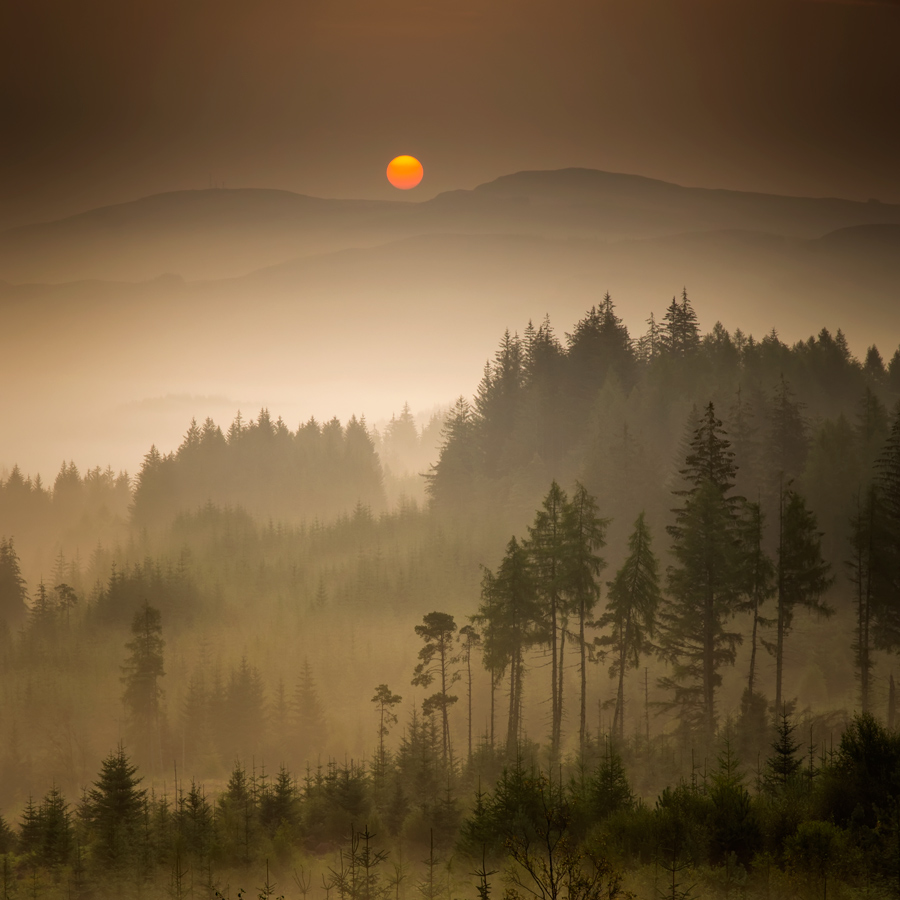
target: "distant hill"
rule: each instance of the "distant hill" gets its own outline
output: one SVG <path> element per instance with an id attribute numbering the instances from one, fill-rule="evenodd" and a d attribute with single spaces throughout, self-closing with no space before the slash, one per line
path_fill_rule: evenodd
<path id="1" fill-rule="evenodd" d="M 638 176 L 579 169 L 522 173 L 502 177 L 469 191 L 447 192 L 425 202 L 332 200 L 262 189 L 182 191 L 157 195 L 52 222 L 19 228 L 0 234 L 0 279 L 12 282 L 56 282 L 92 279 L 141 281 L 174 272 L 189 280 L 231 278 L 293 258 L 352 248 L 365 248 L 406 237 L 428 234 L 523 234 L 549 238 L 598 238 L 613 241 L 722 230 L 751 230 L 792 237 L 817 238 L 834 230 L 861 225 L 900 224 L 900 206 L 833 199 L 810 199 L 684 187 Z"/>
<path id="2" fill-rule="evenodd" d="M 888 359 L 900 342 L 900 207 L 833 200 L 805 200 L 684 188 L 640 178 L 580 170 L 510 175 L 471 191 L 452 192 L 422 203 L 333 201 L 274 191 L 201 191 L 162 195 L 0 235 L 0 360 L 9 392 L 4 407 L 8 423 L 0 464 L 31 458 L 47 473 L 73 455 L 93 463 L 114 446 L 121 455 L 111 461 L 132 469 L 152 440 L 169 433 L 174 444 L 190 415 L 228 417 L 268 404 L 283 411 L 293 428 L 310 414 L 388 418 L 406 402 L 423 410 L 475 390 L 473 379 L 504 329 L 518 330 L 548 313 L 559 330 L 570 326 L 608 290 L 634 337 L 686 286 L 705 330 L 716 322 L 760 336 L 774 327 L 790 343 L 825 327 L 844 330 L 855 354 L 875 342 Z M 212 411 L 207 397 L 229 398 Z"/>

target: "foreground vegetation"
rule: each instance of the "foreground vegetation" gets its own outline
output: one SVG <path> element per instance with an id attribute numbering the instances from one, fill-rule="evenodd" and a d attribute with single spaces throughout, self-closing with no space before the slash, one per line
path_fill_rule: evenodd
<path id="1" fill-rule="evenodd" d="M 900 739 L 867 714 L 855 717 L 834 748 L 801 747 L 794 724 L 785 712 L 768 753 L 753 774 L 741 769 L 729 728 L 720 737 L 717 756 L 649 799 L 637 798 L 628 778 L 629 763 L 655 766 L 667 752 L 661 742 L 589 743 L 583 756 L 545 770 L 527 746 L 514 761 L 483 743 L 465 766 L 450 770 L 442 761 L 440 733 L 434 718 L 412 719 L 397 754 L 384 753 L 368 765 L 330 763 L 295 778 L 283 767 L 274 775 L 236 763 L 225 787 L 214 796 L 195 781 L 174 784 L 171 796 L 147 791 L 122 746 L 105 758 L 98 777 L 73 808 L 55 787 L 39 802 L 28 802 L 17 830 L 0 821 L 4 897 L 85 897 L 106 892 L 113 896 L 240 897 L 240 885 L 251 885 L 259 896 L 336 896 L 346 900 L 473 896 L 540 897 L 580 900 L 634 896 L 676 898 L 738 895 L 750 897 L 896 896 L 900 883 Z"/>

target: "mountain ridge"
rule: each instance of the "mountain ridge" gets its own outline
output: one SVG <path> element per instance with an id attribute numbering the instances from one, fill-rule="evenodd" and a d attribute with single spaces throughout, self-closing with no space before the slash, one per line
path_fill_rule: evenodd
<path id="1" fill-rule="evenodd" d="M 189 280 L 236 277 L 295 258 L 358 246 L 369 247 L 394 239 L 426 233 L 531 234 L 547 237 L 591 237 L 622 240 L 695 232 L 739 229 L 815 239 L 842 227 L 900 223 L 900 205 L 861 202 L 836 198 L 803 198 L 677 185 L 643 176 L 575 168 L 512 173 L 467 190 L 444 192 L 424 201 L 330 199 L 267 188 L 210 189 L 157 194 L 48 222 L 20 227 L 0 234 L 0 279 L 14 283 L 33 281 L 61 282 L 91 278 L 134 281 L 175 273 Z"/>

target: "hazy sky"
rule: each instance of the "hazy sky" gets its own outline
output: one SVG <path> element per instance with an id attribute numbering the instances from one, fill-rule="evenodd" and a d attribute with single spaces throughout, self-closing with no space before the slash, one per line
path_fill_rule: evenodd
<path id="1" fill-rule="evenodd" d="M 0 226 L 37 220 L 164 190 L 207 186 L 210 177 L 229 186 L 274 186 L 326 196 L 397 197 L 382 175 L 391 156 L 409 152 L 423 159 L 427 178 L 410 199 L 485 181 L 516 169 L 585 166 L 650 175 L 686 184 L 900 201 L 900 2 L 825 2 L 821 0 L 480 0 L 255 0 L 30 0 L 0 3 Z"/>

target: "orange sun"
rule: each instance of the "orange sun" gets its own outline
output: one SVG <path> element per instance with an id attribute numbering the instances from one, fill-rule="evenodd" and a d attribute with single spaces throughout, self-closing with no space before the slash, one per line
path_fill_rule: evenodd
<path id="1" fill-rule="evenodd" d="M 401 155 L 391 160 L 387 167 L 386 173 L 389 181 L 394 187 L 403 190 L 408 190 L 415 187 L 421 182 L 424 172 L 422 164 L 414 157 L 407 155 Z"/>

